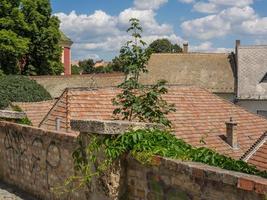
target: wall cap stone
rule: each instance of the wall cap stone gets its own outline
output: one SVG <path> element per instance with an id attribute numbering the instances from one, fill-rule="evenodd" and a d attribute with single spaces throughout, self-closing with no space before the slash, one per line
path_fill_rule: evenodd
<path id="1" fill-rule="evenodd" d="M 9 119 L 21 119 L 26 117 L 26 114 L 23 112 L 12 111 L 6 110 L 0 110 L 0 118 Z"/>
<path id="2" fill-rule="evenodd" d="M 136 129 L 153 128 L 163 129 L 163 126 L 158 124 L 148 123 L 132 122 L 126 121 L 112 120 L 114 121 L 108 120 L 71 120 L 71 126 L 72 130 L 81 132 L 82 133 L 92 133 L 104 135 L 117 135 L 122 134 L 127 131 L 131 129 L 138 130 Z"/>
<path id="3" fill-rule="evenodd" d="M 207 165 L 202 163 L 193 162 L 189 162 L 160 157 L 156 157 L 157 162 L 157 166 L 161 168 L 170 170 L 174 173 L 182 174 L 186 174 L 194 179 L 200 179 L 203 181 L 208 181 L 226 184 L 243 190 L 255 192 L 259 194 L 267 195 L 267 179 L 258 176 L 227 170 L 212 166 Z M 128 155 L 128 160 L 133 167 L 137 161 L 132 157 Z"/>

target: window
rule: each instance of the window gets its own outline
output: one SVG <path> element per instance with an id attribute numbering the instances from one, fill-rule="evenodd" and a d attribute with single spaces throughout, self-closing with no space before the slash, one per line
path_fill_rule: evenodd
<path id="1" fill-rule="evenodd" d="M 259 110 L 258 109 L 257 114 L 263 116 L 267 118 L 267 110 Z M 266 81 L 267 83 L 267 80 Z"/>
<path id="2" fill-rule="evenodd" d="M 266 73 L 260 82 L 261 83 L 267 83 L 267 73 Z"/>

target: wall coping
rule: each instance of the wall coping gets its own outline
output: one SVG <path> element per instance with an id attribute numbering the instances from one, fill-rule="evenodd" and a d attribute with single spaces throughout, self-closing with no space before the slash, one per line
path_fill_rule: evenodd
<path id="1" fill-rule="evenodd" d="M 130 122 L 129 121 L 111 120 L 71 120 L 71 126 L 72 130 L 81 132 L 82 133 L 93 133 L 103 135 L 117 135 L 122 134 L 127 131 L 131 129 L 138 130 L 136 129 L 153 128 L 157 128 L 162 129 L 163 127 L 162 125 L 150 123 Z"/>
<path id="2" fill-rule="evenodd" d="M 156 156 L 153 160 L 153 165 L 159 166 L 160 168 L 167 169 L 171 171 L 175 174 L 176 173 L 181 174 L 185 174 L 191 177 L 191 178 L 201 180 L 203 183 L 209 181 L 213 183 L 218 182 L 216 183 L 221 183 L 235 187 L 242 190 L 250 191 L 266 195 L 267 193 L 267 179 L 263 178 L 263 177 L 227 170 L 212 166 L 201 163 L 177 160 Z M 127 156 L 131 166 L 135 167 L 135 163 L 140 163 L 131 156 Z"/>
<path id="3" fill-rule="evenodd" d="M 26 117 L 26 114 L 24 112 L 20 112 L 7 110 L 0 110 L 0 118 L 9 119 L 21 119 Z"/>
<path id="4" fill-rule="evenodd" d="M 0 121 L 0 133 L 1 135 L 1 130 L 7 130 L 11 129 L 19 132 L 25 130 L 24 134 L 29 136 L 34 135 L 37 137 L 40 136 L 38 137 L 48 136 L 55 139 L 63 139 L 71 141 L 76 142 L 78 135 L 68 133 L 64 132 L 57 131 L 44 129 L 36 127 L 25 125 L 23 125 L 15 123 L 3 121 Z"/>

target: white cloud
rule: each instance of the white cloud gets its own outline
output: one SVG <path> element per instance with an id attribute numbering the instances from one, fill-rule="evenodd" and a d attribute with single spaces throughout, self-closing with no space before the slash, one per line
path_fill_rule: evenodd
<path id="1" fill-rule="evenodd" d="M 194 3 L 193 10 L 203 13 L 214 13 L 218 12 L 219 9 L 217 5 L 213 3 L 199 2 L 198 1 L 195 5 Z"/>
<path id="2" fill-rule="evenodd" d="M 119 22 L 124 28 L 124 29 L 129 26 L 129 19 L 134 18 L 136 18 L 141 19 L 141 23 L 145 32 L 143 33 L 148 34 L 154 34 L 161 35 L 171 33 L 173 32 L 172 28 L 173 27 L 167 24 L 160 24 L 156 21 L 155 16 L 156 15 L 154 11 L 150 10 L 138 10 L 133 8 L 129 8 L 120 13 L 120 14 L 118 17 Z"/>
<path id="3" fill-rule="evenodd" d="M 198 45 L 189 46 L 189 51 L 196 52 L 205 52 L 222 53 L 228 53 L 232 51 L 233 51 L 233 49 L 225 48 L 218 48 L 214 47 L 212 43 L 208 41 L 206 42 L 204 42 Z"/>
<path id="4" fill-rule="evenodd" d="M 92 15 L 84 15 L 86 14 L 77 15 L 75 11 L 73 11 L 69 14 L 61 13 L 54 14 L 58 16 L 61 21 L 61 29 L 73 38 L 76 42 L 83 41 L 88 38 L 88 39 L 92 39 L 96 40 L 104 35 L 116 35 L 120 33 L 116 26 L 117 26 L 117 18 L 111 16 L 100 10 L 96 10 Z"/>
<path id="5" fill-rule="evenodd" d="M 98 10 L 91 14 L 78 14 L 74 11 L 68 14 L 60 13 L 55 14 L 61 21 L 61 28 L 74 42 L 72 49 L 73 54 L 75 59 L 98 53 L 98 52 L 110 54 L 117 54 L 120 48 L 130 38 L 126 31 L 129 26 L 129 19 L 133 17 L 141 19 L 141 23 L 144 30 L 143 34 L 143 40 L 147 42 L 148 44 L 155 39 L 162 38 L 167 38 L 174 42 L 179 43 L 183 40 L 175 34 L 172 26 L 168 24 L 159 24 L 155 18 L 156 14 L 154 10 L 150 9 L 146 10 L 142 10 L 135 8 L 128 8 L 123 11 L 117 16 L 112 16 L 103 11 Z"/>
<path id="6" fill-rule="evenodd" d="M 196 1 L 194 0 L 178 0 L 179 2 L 184 3 L 189 3 L 187 4 L 191 3 L 194 3 Z"/>
<path id="7" fill-rule="evenodd" d="M 248 6 L 252 4 L 253 4 L 253 0 L 209 0 L 209 2 L 217 5 L 228 6 L 244 7 Z"/>
<path id="8" fill-rule="evenodd" d="M 244 21 L 241 26 L 244 31 L 249 34 L 254 35 L 267 35 L 267 17 L 263 17 L 265 18 L 259 18 L 252 20 Z"/>
<path id="9" fill-rule="evenodd" d="M 168 2 L 168 0 L 135 0 L 134 3 L 136 9 L 143 10 L 153 10 L 157 9 L 162 5 Z"/>
<path id="10" fill-rule="evenodd" d="M 210 14 L 211 13 L 216 13 L 228 8 L 236 7 L 241 8 L 247 7 L 251 5 L 252 5 L 254 0 L 201 0 L 199 1 L 194 1 L 193 8 L 193 10 L 198 12 Z"/>
<path id="11" fill-rule="evenodd" d="M 266 32 L 266 26 L 263 28 L 266 23 L 266 18 L 260 18 L 251 7 L 247 6 L 242 8 L 236 7 L 227 8 L 216 14 L 183 22 L 181 25 L 181 27 L 185 35 L 204 40 L 221 37 L 230 34 L 238 33 L 247 34 L 262 34 Z"/>

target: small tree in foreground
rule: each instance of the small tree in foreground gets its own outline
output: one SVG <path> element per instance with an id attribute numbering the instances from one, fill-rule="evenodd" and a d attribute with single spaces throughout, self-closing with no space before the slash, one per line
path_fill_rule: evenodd
<path id="1" fill-rule="evenodd" d="M 143 122 L 159 123 L 169 127 L 171 123 L 165 116 L 170 112 L 175 111 L 174 105 L 170 105 L 161 97 L 168 92 L 167 88 L 165 87 L 166 81 L 162 80 L 158 81 L 155 85 L 150 86 L 146 86 L 140 83 L 139 78 L 142 73 L 147 73 L 146 64 L 147 66 L 151 53 L 146 48 L 145 50 L 146 44 L 141 38 L 142 29 L 138 19 L 132 18 L 130 21 L 131 25 L 127 32 L 131 34 L 132 40 L 127 41 L 126 45 L 121 48 L 120 55 L 125 65 L 124 73 L 125 71 L 125 79 L 123 83 L 118 86 L 121 90 L 121 93 L 113 100 L 113 104 L 118 107 L 113 111 L 113 114 L 122 116 L 122 120 L 130 120 L 128 121 L 137 120 Z"/>

